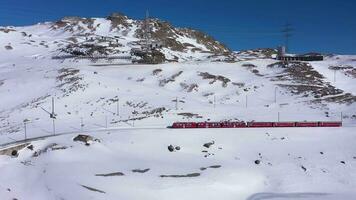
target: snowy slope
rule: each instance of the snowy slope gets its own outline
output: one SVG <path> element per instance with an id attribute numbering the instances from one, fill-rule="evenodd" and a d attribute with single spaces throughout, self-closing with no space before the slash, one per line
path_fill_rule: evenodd
<path id="1" fill-rule="evenodd" d="M 90 134 L 101 141 L 87 146 L 82 143 L 72 141 L 74 135 L 62 136 L 32 143 L 33 151 L 26 148 L 20 151 L 19 157 L 13 158 L 6 156 L 0 157 L 1 182 L 0 193 L 3 199 L 26 199 L 33 200 L 68 199 L 174 199 L 239 199 L 243 200 L 282 199 L 323 199 L 334 200 L 355 198 L 356 174 L 354 166 L 356 162 L 355 146 L 351 141 L 355 140 L 354 128 L 309 129 L 302 128 L 289 130 L 283 129 L 266 129 L 218 130 L 204 130 L 204 132 L 193 130 L 171 130 L 155 129 L 110 131 Z M 169 152 L 166 147 L 171 144 L 182 148 L 178 151 Z M 209 148 L 203 147 L 203 144 L 212 141 L 216 142 Z M 171 175 L 188 175 L 192 177 L 164 177 Z M 254 164 L 257 159 L 261 164 Z"/>
<path id="2" fill-rule="evenodd" d="M 113 62 L 130 62 L 141 59 L 134 52 L 138 49 L 142 49 L 146 42 L 145 38 L 148 33 L 151 43 L 159 43 L 161 47 L 156 50 L 163 53 L 164 57 L 163 61 L 183 61 L 202 60 L 210 57 L 224 54 L 227 56 L 231 53 L 227 48 L 211 37 L 201 32 L 195 30 L 183 28 L 177 28 L 166 22 L 157 19 L 141 20 L 135 20 L 120 14 L 113 14 L 106 18 L 91 18 L 67 17 L 55 22 L 40 23 L 32 26 L 18 27 L 0 27 L 0 46 L 1 52 L 13 54 L 19 52 L 23 55 L 27 54 L 27 49 L 31 49 L 30 56 L 63 59 L 67 58 L 77 59 L 90 58 L 100 62 L 100 58 L 105 57 L 111 57 Z M 146 35 L 145 31 L 147 25 L 151 28 Z"/>
<path id="3" fill-rule="evenodd" d="M 25 139 L 25 125 L 28 139 L 53 134 L 53 122 L 44 110 L 51 111 L 51 99 L 55 98 L 55 134 L 66 133 L 66 135 L 31 142 L 35 150 L 21 149 L 17 158 L 0 155 L 0 197 L 7 199 L 143 199 L 210 199 L 214 198 L 235 199 L 337 199 L 354 197 L 355 179 L 355 135 L 356 107 L 355 86 L 356 56 L 329 56 L 321 62 L 283 64 L 271 58 L 274 50 L 259 50 L 223 55 L 212 51 L 219 47 L 218 42 L 212 46 L 201 43 L 201 35 L 184 29 L 157 29 L 157 35 L 163 34 L 164 30 L 175 34 L 172 45 L 161 49 L 166 58 L 179 61 L 155 65 L 131 65 L 131 60 L 111 59 L 51 59 L 55 56 L 65 55 L 64 49 L 71 49 L 101 45 L 109 56 L 129 55 L 132 48 L 140 48 L 137 32 L 142 22 L 126 18 L 122 21 L 97 18 L 67 18 L 55 23 L 49 22 L 32 26 L 0 28 L 0 126 L 0 145 Z M 170 130 L 164 128 L 176 121 L 217 121 L 221 120 L 262 121 L 328 121 L 343 120 L 345 127 L 337 129 L 259 129 L 237 130 Z M 71 140 L 79 133 L 89 134 L 101 140 L 87 147 Z M 160 175 L 183 175 L 191 173 L 200 173 L 199 177 L 161 178 Z M 112 177 L 98 177 L 94 174 L 121 172 L 126 176 Z M 168 144 L 180 145 L 182 150 L 172 153 L 167 151 Z M 210 149 L 204 149 L 203 144 L 215 140 L 215 145 Z M 137 169 L 151 169 L 143 174 L 130 171 Z M 47 147 L 47 151 L 33 157 L 34 152 Z M 179 50 L 179 44 L 187 43 L 183 50 Z M 170 27 L 158 22 L 151 22 L 163 27 Z M 231 62 L 217 62 L 232 57 Z M 255 159 L 262 160 L 260 165 L 254 164 Z M 204 170 L 199 168 L 220 165 Z M 111 47 L 116 40 L 119 46 Z M 103 192 L 94 192 L 93 187 Z M 94 51 L 93 56 L 101 56 Z"/>

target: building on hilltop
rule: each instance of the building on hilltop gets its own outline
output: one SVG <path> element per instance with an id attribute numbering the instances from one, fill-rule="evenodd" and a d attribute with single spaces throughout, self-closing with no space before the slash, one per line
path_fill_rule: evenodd
<path id="1" fill-rule="evenodd" d="M 324 60 L 324 56 L 319 53 L 309 53 L 300 55 L 294 54 L 288 54 L 286 53 L 286 49 L 284 46 L 280 46 L 279 48 L 278 46 L 278 54 L 276 58 L 277 60 L 286 61 L 322 61 Z"/>

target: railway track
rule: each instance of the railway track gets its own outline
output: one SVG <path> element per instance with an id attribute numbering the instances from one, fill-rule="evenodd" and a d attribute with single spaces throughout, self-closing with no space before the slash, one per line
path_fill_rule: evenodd
<path id="1" fill-rule="evenodd" d="M 55 134 L 41 136 L 28 138 L 26 139 L 18 140 L 11 142 L 0 144 L 0 150 L 2 150 L 10 147 L 15 145 L 19 145 L 25 143 L 36 141 L 48 138 L 60 136 L 65 135 L 78 134 L 94 132 L 103 132 L 121 130 L 141 130 L 146 129 L 144 130 L 151 129 L 155 129 L 153 130 L 160 129 L 166 129 L 166 127 L 151 127 L 147 126 L 149 127 L 122 127 L 108 128 L 94 129 L 90 130 L 86 130 L 63 132 Z"/>
<path id="2" fill-rule="evenodd" d="M 26 143 L 40 140 L 48 138 L 60 136 L 64 135 L 79 134 L 94 132 L 105 132 L 109 131 L 130 130 L 148 130 L 146 129 L 159 130 L 166 129 L 169 127 L 153 126 L 144 126 L 140 127 L 121 127 L 107 128 L 103 128 L 87 130 L 83 130 L 64 132 L 58 133 L 54 135 L 47 135 L 29 138 L 6 143 L 0 144 L 0 150 L 2 150 L 10 147 L 16 145 L 20 145 Z M 204 126 L 198 127 L 195 125 L 198 123 L 190 122 L 189 123 L 194 124 L 186 127 L 186 123 L 188 123 L 188 122 L 176 122 L 170 127 L 168 128 L 177 129 L 202 128 L 202 129 L 209 128 L 207 129 L 222 128 L 259 128 L 257 129 L 264 128 L 290 128 L 292 127 L 286 127 L 287 124 L 282 124 L 280 125 L 284 125 L 279 127 L 271 126 L 270 125 L 266 127 L 262 126 L 249 127 L 241 125 L 241 122 L 240 125 L 242 127 L 221 127 L 222 123 L 210 122 L 208 123 L 214 124 L 218 127 L 211 126 L 207 126 L 208 122 L 205 122 Z M 347 124 L 343 123 L 342 127 L 356 127 L 356 125 L 354 124 Z M 324 127 L 316 126 L 306 126 L 302 127 L 298 127 L 300 128 L 322 128 Z M 333 127 L 341 127 L 341 126 L 330 126 Z M 299 128 L 294 126 L 291 128 Z"/>

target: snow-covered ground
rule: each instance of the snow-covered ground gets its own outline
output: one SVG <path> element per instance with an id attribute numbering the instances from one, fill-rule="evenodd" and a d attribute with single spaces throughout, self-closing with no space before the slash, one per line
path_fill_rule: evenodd
<path id="1" fill-rule="evenodd" d="M 170 199 L 242 199 L 254 200 L 271 199 L 334 199 L 356 199 L 355 189 L 356 185 L 356 149 L 354 143 L 356 137 L 355 128 L 333 128 L 263 129 L 189 130 L 145 129 L 139 130 L 123 130 L 89 133 L 100 141 L 87 146 L 80 142 L 73 142 L 74 135 L 59 136 L 41 141 L 32 142 L 33 150 L 25 148 L 19 152 L 19 157 L 13 158 L 6 156 L 0 156 L 0 192 L 2 199 L 29 199 L 38 200 L 61 199 Z M 181 147 L 180 151 L 169 152 L 167 148 L 170 144 Z M 189 175 L 193 177 L 162 177 L 162 175 Z M 202 145 L 213 141 L 214 145 L 207 148 Z M 254 164 L 257 159 L 260 164 Z"/>
<path id="2" fill-rule="evenodd" d="M 134 65 L 118 60 L 98 60 L 94 62 L 82 59 L 52 60 L 58 53 L 58 48 L 69 43 L 68 39 L 74 35 L 61 29 L 49 29 L 53 24 L 46 23 L 27 27 L 8 27 L 11 31 L 0 32 L 0 145 L 25 139 L 25 126 L 27 139 L 49 135 L 63 133 L 67 134 L 31 142 L 33 150 L 26 148 L 19 150 L 19 157 L 0 156 L 0 199 L 50 200 L 55 199 L 218 199 L 260 200 L 265 199 L 334 199 L 355 199 L 356 173 L 355 129 L 356 115 L 355 78 L 352 73 L 356 66 L 356 56 L 330 56 L 321 62 L 291 64 L 287 66 L 279 65 L 276 60 L 254 55 L 245 55 L 233 63 L 215 62 L 206 58 L 208 53 L 174 52 L 168 49 L 163 50 L 166 56 L 179 56 L 180 63 L 169 63 L 157 65 Z M 344 121 L 344 128 L 245 129 L 173 130 L 164 128 L 176 121 L 219 121 L 223 120 L 258 121 Z M 115 36 L 106 19 L 94 19 L 92 34 Z M 132 26 L 130 30 L 122 29 L 124 37 L 119 40 L 127 51 L 134 47 L 129 43 L 137 40 L 133 37 L 136 26 Z M 88 134 L 100 140 L 88 146 L 71 140 L 80 133 Z M 55 101 L 56 121 L 52 121 L 46 111 L 51 111 L 52 96 Z M 182 148 L 170 153 L 166 147 L 171 144 Z M 183 36 L 177 41 L 194 43 L 193 39 Z M 215 141 L 210 148 L 202 147 L 205 143 Z M 77 36 L 78 41 L 85 40 L 85 36 Z M 164 177 L 170 175 L 176 175 L 184 177 Z M 198 43 L 193 45 L 206 49 Z M 95 176 L 112 174 L 117 176 Z M 81 23 L 77 28 L 86 27 Z"/>

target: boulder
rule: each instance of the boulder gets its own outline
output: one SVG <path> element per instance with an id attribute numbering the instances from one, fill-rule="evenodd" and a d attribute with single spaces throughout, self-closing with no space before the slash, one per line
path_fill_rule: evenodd
<path id="1" fill-rule="evenodd" d="M 92 137 L 93 136 L 80 134 L 74 138 L 73 137 L 73 141 L 77 141 L 85 143 L 85 145 L 89 145 L 90 143 L 94 141 L 98 141 L 99 140 L 94 140 L 94 138 Z"/>

